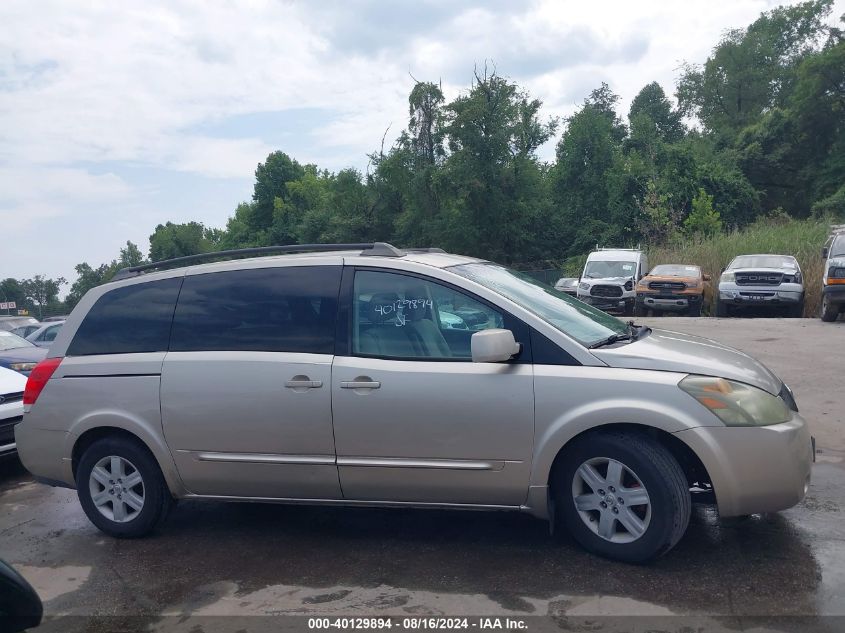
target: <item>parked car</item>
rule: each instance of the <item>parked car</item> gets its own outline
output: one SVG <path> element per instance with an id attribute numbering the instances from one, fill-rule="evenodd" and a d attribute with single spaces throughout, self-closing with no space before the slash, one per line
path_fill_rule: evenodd
<path id="1" fill-rule="evenodd" d="M 16 446 L 14 428 L 21 421 L 24 410 L 23 405 L 23 394 L 27 379 L 19 373 L 0 366 L 0 459 L 16 453 Z"/>
<path id="2" fill-rule="evenodd" d="M 43 616 L 43 605 L 38 595 L 32 587 L 20 574 L 4 561 L 0 560 L 0 621 L 4 633 L 15 633 L 39 627 Z"/>
<path id="3" fill-rule="evenodd" d="M 48 350 L 36 346 L 11 332 L 0 330 L 0 366 L 28 375 L 38 362 L 46 356 Z"/>
<path id="4" fill-rule="evenodd" d="M 822 284 L 821 320 L 828 322 L 835 321 L 840 313 L 845 312 L 845 225 L 832 226 L 832 232 L 822 252 L 822 256 L 825 260 Z"/>
<path id="5" fill-rule="evenodd" d="M 21 461 L 41 482 L 74 488 L 89 519 L 107 535 L 138 538 L 154 529 L 176 498 L 515 510 L 553 521 L 591 552 L 627 561 L 644 561 L 667 552 L 684 536 L 694 498 L 716 504 L 722 517 L 777 511 L 798 503 L 806 493 L 813 459 L 812 440 L 788 387 L 770 370 L 746 354 L 706 339 L 626 323 L 519 273 L 482 259 L 374 244 L 311 246 L 321 252 L 239 260 L 237 250 L 195 257 L 231 259 L 167 270 L 177 263 L 159 262 L 126 269 L 85 295 L 26 384 L 24 421 L 15 429 Z M 482 330 L 456 329 L 437 325 L 440 306 L 486 314 Z M 307 247 L 290 246 L 260 252 L 283 253 Z"/>
<path id="6" fill-rule="evenodd" d="M 638 249 L 618 249 L 600 248 L 589 254 L 578 285 L 577 298 L 602 310 L 613 312 L 620 312 L 626 315 L 633 315 L 636 296 L 634 286 L 648 271 L 647 255 Z"/>
<path id="7" fill-rule="evenodd" d="M 703 272 L 699 266 L 682 264 L 663 264 L 654 267 L 649 273 L 640 280 L 636 287 L 636 315 L 643 316 L 650 311 L 656 314 L 667 312 L 681 313 L 690 316 L 701 316 L 703 308 L 709 300 L 709 282 L 712 278 Z"/>
<path id="8" fill-rule="evenodd" d="M 804 308 L 804 291 L 802 274 L 797 260 L 791 255 L 758 254 L 754 255 L 741 255 L 734 258 L 719 279 L 716 315 L 722 317 L 730 316 L 741 310 L 749 308 L 781 309 L 786 311 L 789 317 L 802 317 Z"/>
<path id="9" fill-rule="evenodd" d="M 21 326 L 30 325 L 38 325 L 39 321 L 33 317 L 25 316 L 20 316 L 0 315 L 0 330 L 10 331 Z"/>
<path id="10" fill-rule="evenodd" d="M 34 324 L 29 324 L 17 327 L 9 331 L 22 338 L 24 338 L 42 326 L 39 322 Z"/>
<path id="11" fill-rule="evenodd" d="M 40 327 L 26 337 L 26 340 L 40 347 L 49 348 L 55 339 L 65 321 L 59 322 L 48 322 L 42 323 Z"/>
<path id="12" fill-rule="evenodd" d="M 560 278 L 555 284 L 555 289 L 561 292 L 563 292 L 571 296 L 576 297 L 579 282 L 578 278 Z"/>

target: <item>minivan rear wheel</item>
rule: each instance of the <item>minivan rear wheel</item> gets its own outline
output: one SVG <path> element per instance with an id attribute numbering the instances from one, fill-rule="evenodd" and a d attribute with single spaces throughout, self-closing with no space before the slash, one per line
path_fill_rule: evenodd
<path id="1" fill-rule="evenodd" d="M 99 529 L 109 535 L 120 538 L 134 538 L 143 536 L 151 532 L 168 511 L 173 501 L 158 465 L 148 450 L 138 442 L 124 437 L 107 437 L 92 443 L 85 451 L 80 460 L 76 475 L 76 483 L 79 500 L 88 518 Z"/>
<path id="2" fill-rule="evenodd" d="M 566 448 L 556 469 L 553 490 L 557 519 L 568 528 L 575 540 L 586 549 L 601 556 L 633 563 L 642 563 L 658 557 L 670 550 L 680 539 L 686 530 L 691 512 L 690 492 L 684 472 L 670 452 L 658 442 L 639 434 L 623 432 L 592 433 L 577 440 Z"/>

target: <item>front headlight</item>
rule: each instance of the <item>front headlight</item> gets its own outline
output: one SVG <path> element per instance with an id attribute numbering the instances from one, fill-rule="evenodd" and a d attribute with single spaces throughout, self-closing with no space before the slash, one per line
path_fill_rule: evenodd
<path id="1" fill-rule="evenodd" d="M 578 287 L 582 290 L 588 290 L 590 289 L 590 285 L 589 284 L 585 282 L 581 282 Z"/>
<path id="2" fill-rule="evenodd" d="M 734 282 L 735 280 L 735 273 L 731 272 L 723 272 L 720 278 L 720 282 Z"/>
<path id="3" fill-rule="evenodd" d="M 18 363 L 11 363 L 9 366 L 11 369 L 20 372 L 29 372 L 33 370 L 37 364 L 36 362 L 20 362 Z"/>
<path id="4" fill-rule="evenodd" d="M 741 383 L 720 378 L 691 375 L 679 382 L 679 387 L 689 394 L 718 417 L 727 426 L 765 426 L 783 423 L 791 419 L 791 414 L 782 399 L 758 388 Z"/>

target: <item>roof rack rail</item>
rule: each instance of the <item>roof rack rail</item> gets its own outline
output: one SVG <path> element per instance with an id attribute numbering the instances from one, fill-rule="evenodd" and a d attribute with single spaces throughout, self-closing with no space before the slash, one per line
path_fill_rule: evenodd
<path id="1" fill-rule="evenodd" d="M 262 256 L 286 253 L 317 252 L 325 252 L 341 250 L 362 250 L 362 255 L 369 256 L 400 257 L 406 255 L 404 251 L 384 242 L 365 243 L 308 244 L 300 245 L 284 245 L 236 249 L 210 252 L 180 257 L 124 268 L 118 271 L 110 281 L 116 281 L 136 276 L 148 271 L 167 268 L 221 258 L 230 257 Z"/>
<path id="2" fill-rule="evenodd" d="M 606 247 L 602 247 L 597 244 L 596 245 L 595 251 L 629 251 L 636 252 L 642 250 L 640 243 L 634 248 L 628 248 Z"/>

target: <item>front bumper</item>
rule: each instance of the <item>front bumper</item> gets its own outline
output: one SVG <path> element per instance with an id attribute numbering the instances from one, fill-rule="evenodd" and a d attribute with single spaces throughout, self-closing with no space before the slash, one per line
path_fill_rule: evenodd
<path id="1" fill-rule="evenodd" d="M 834 305 L 838 305 L 845 304 L 845 285 L 835 284 L 831 285 L 826 285 L 822 287 L 823 295 L 827 298 L 828 302 Z"/>
<path id="2" fill-rule="evenodd" d="M 776 286 L 757 286 L 739 285 L 728 282 L 721 282 L 718 288 L 720 303 L 741 306 L 773 306 L 794 305 L 799 303 L 803 300 L 804 290 L 800 284 L 787 283 Z"/>
<path id="3" fill-rule="evenodd" d="M 603 297 L 598 297 L 590 295 L 578 295 L 578 299 L 599 309 L 607 311 L 623 311 L 628 307 L 633 306 L 635 300 L 633 295 L 626 297 L 615 297 L 611 298 Z"/>
<path id="4" fill-rule="evenodd" d="M 682 440 L 698 455 L 708 472 L 715 494 L 720 516 L 727 517 L 777 511 L 789 508 L 800 502 L 807 492 L 814 455 L 813 442 L 805 421 L 796 413 L 787 423 L 761 427 L 699 427 L 678 432 L 675 437 Z"/>
<path id="5" fill-rule="evenodd" d="M 698 294 L 652 294 L 642 293 L 637 296 L 637 302 L 646 308 L 667 311 L 685 311 L 690 307 L 701 303 L 702 295 Z"/>

